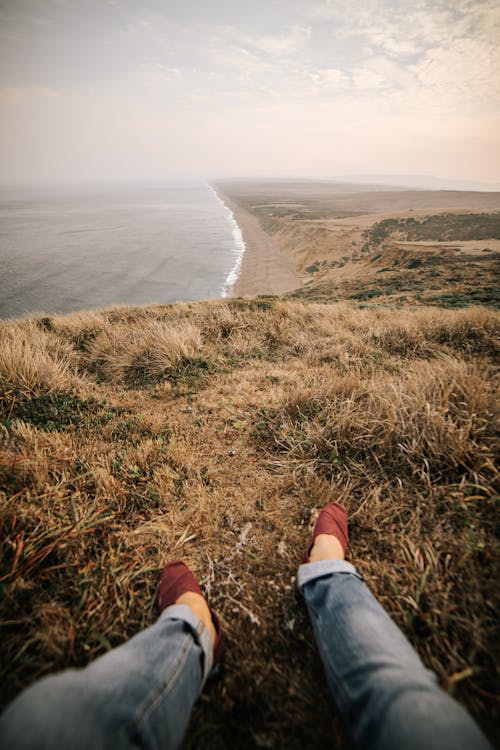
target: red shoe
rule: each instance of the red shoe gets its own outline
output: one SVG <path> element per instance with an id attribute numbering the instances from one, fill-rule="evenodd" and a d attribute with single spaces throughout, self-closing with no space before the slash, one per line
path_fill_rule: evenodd
<path id="1" fill-rule="evenodd" d="M 305 563 L 310 562 L 309 556 L 315 540 L 319 534 L 330 534 L 336 537 L 340 543 L 345 554 L 348 544 L 347 510 L 337 502 L 329 502 L 321 511 L 316 522 L 311 540 L 306 550 L 304 561 Z"/>
<path id="2" fill-rule="evenodd" d="M 183 593 L 190 592 L 204 596 L 198 582 L 189 568 L 184 562 L 179 560 L 168 563 L 164 568 L 161 575 L 157 595 L 157 606 L 160 613 L 166 608 L 174 603 Z M 220 664 L 223 659 L 223 655 L 222 630 L 220 620 L 210 606 L 209 607 L 216 633 L 216 637 L 214 645 L 214 666 Z"/>

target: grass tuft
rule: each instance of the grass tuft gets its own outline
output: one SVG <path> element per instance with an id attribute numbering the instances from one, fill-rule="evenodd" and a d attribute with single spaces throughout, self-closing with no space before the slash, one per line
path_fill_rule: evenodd
<path id="1" fill-rule="evenodd" d="M 3 323 L 0 327 L 0 406 L 9 412 L 21 401 L 63 388 L 71 378 L 71 368 L 66 347 L 44 331 L 39 329 L 30 321 L 23 325 Z"/>
<path id="2" fill-rule="evenodd" d="M 179 367 L 197 358 L 201 348 L 201 338 L 200 331 L 194 324 L 184 323 L 175 328 L 157 321 L 150 321 L 144 324 L 133 326 L 119 326 L 104 330 L 88 347 L 88 362 L 99 374 L 103 379 L 115 383 L 123 382 L 132 385 L 138 385 L 155 381 L 167 377 Z"/>

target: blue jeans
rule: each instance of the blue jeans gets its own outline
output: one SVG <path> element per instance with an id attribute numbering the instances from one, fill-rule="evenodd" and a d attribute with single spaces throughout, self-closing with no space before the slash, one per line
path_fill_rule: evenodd
<path id="1" fill-rule="evenodd" d="M 54 749 L 113 750 L 145 748 L 169 750 L 181 744 L 193 704 L 201 691 L 212 664 L 212 651 L 209 632 L 187 606 L 175 605 L 165 610 L 156 623 L 123 645 L 100 657 L 83 670 L 71 670 L 43 679 L 19 695 L 0 718 L 0 746 L 14 750 Z M 317 643 L 332 693 L 356 747 L 372 750 L 487 750 L 490 746 L 467 712 L 438 687 L 434 674 L 426 670 L 408 642 L 369 591 L 352 565 L 342 561 L 325 561 L 299 566 L 298 583 L 305 597 Z"/>
<path id="2" fill-rule="evenodd" d="M 361 576 L 349 562 L 332 560 L 300 565 L 298 573 L 298 584 L 305 598 L 317 644 L 332 694 L 355 747 L 373 750 L 482 750 L 492 748 L 466 710 L 438 687 L 435 674 L 425 668 L 408 641 L 365 585 Z"/>
<path id="3" fill-rule="evenodd" d="M 127 750 L 141 748 L 169 749 L 180 747 L 192 707 L 212 666 L 212 646 L 209 631 L 187 605 L 174 605 L 164 610 L 157 622 L 119 647 L 98 658 L 83 670 L 68 670 L 41 680 L 21 693 L 0 717 L 0 748 L 7 750 Z"/>

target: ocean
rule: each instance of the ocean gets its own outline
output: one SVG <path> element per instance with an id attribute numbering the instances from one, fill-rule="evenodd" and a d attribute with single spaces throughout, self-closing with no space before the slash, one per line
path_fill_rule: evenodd
<path id="1" fill-rule="evenodd" d="M 0 317 L 19 316 L 29 312 L 62 313 L 117 304 L 138 305 L 226 297 L 238 275 L 245 246 L 240 230 L 231 212 L 209 184 L 200 182 L 156 185 L 126 185 L 16 189 L 0 190 Z"/>

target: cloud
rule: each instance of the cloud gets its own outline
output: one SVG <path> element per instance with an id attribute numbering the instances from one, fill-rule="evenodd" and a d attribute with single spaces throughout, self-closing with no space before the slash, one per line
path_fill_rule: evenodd
<path id="1" fill-rule="evenodd" d="M 492 97 L 498 100 L 500 96 L 500 54 L 497 47 L 481 40 L 463 38 L 455 41 L 447 48 L 437 48 L 428 51 L 424 59 L 414 68 L 419 84 L 428 92 L 444 98 L 447 102 L 451 99 L 461 102 Z"/>
<path id="2" fill-rule="evenodd" d="M 396 35 L 392 35 L 381 29 L 368 32 L 369 40 L 372 45 L 385 51 L 390 56 L 396 58 L 418 54 L 420 51 L 420 47 L 415 39 L 406 38 L 402 38 Z"/>
<path id="3" fill-rule="evenodd" d="M 308 76 L 314 85 L 314 90 L 321 92 L 337 91 L 346 89 L 349 85 L 349 78 L 344 71 L 336 68 L 322 68 L 308 72 Z"/>
<path id="4" fill-rule="evenodd" d="M 312 31 L 311 27 L 304 27 L 295 25 L 288 28 L 285 33 L 277 35 L 251 36 L 244 34 L 237 34 L 245 45 L 260 53 L 263 53 L 273 58 L 278 58 L 291 55 L 301 50 L 305 42 L 310 38 Z"/>
<path id="5" fill-rule="evenodd" d="M 171 78 L 177 76 L 181 74 L 181 70 L 176 67 L 168 67 L 160 63 L 155 63 L 155 67 L 161 71 L 163 75 L 167 76 Z"/>
<path id="6" fill-rule="evenodd" d="M 500 36 L 500 4 L 495 0 L 424 0 L 418 4 L 388 0 L 376 0 L 362 9 L 340 2 L 323 1 L 309 4 L 305 14 L 317 32 L 319 18 L 322 29 L 329 29 L 332 49 L 348 44 L 353 52 L 351 56 L 346 55 L 340 68 L 349 81 L 353 94 L 360 92 L 366 97 L 383 95 L 383 99 L 372 103 L 378 107 L 399 107 L 401 113 L 408 111 L 462 112 L 476 107 L 475 117 L 480 117 L 483 109 L 489 111 L 500 103 L 500 51 L 497 43 Z"/>
<path id="7" fill-rule="evenodd" d="M 351 77 L 353 84 L 357 89 L 364 90 L 373 90 L 379 88 L 384 83 L 385 79 L 383 75 L 372 69 L 365 67 L 360 67 L 354 71 Z"/>

